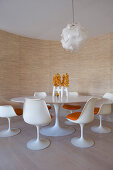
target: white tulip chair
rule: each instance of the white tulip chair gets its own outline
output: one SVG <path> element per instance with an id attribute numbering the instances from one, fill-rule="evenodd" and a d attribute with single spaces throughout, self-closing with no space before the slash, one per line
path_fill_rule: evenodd
<path id="1" fill-rule="evenodd" d="M 43 99 L 47 97 L 47 93 L 45 92 L 34 92 L 34 96 L 38 97 L 39 99 Z"/>
<path id="2" fill-rule="evenodd" d="M 93 132 L 100 133 L 110 133 L 111 131 L 111 129 L 107 127 L 104 127 L 102 124 L 102 117 L 105 115 L 111 114 L 111 104 L 103 104 L 100 108 L 98 112 L 93 112 L 97 115 L 99 115 L 100 123 L 100 125 L 99 126 L 95 126 L 91 127 L 91 129 Z"/>
<path id="3" fill-rule="evenodd" d="M 71 114 L 72 113 L 74 112 L 72 111 L 78 110 L 82 107 L 80 105 L 70 104 L 65 104 L 64 103 L 63 108 L 69 110 Z M 68 95 L 72 97 L 80 95 L 77 93 L 79 92 L 68 92 Z M 64 122 L 66 125 L 75 125 L 73 123 L 67 120 Z"/>
<path id="4" fill-rule="evenodd" d="M 23 118 L 26 123 L 36 126 L 37 132 L 37 138 L 35 139 L 30 140 L 27 144 L 27 148 L 31 149 L 32 150 L 40 150 L 45 148 L 49 146 L 50 145 L 50 141 L 47 139 L 40 139 L 39 135 L 40 133 L 40 126 L 43 126 L 49 124 L 51 121 L 51 117 L 50 115 L 46 104 L 45 101 L 36 99 L 25 99 L 25 101 L 23 111 Z"/>
<path id="5" fill-rule="evenodd" d="M 99 107 L 94 109 L 96 110 L 94 111 L 95 115 L 99 115 L 100 123 L 100 125 L 99 126 L 95 126 L 91 128 L 92 131 L 98 133 L 110 133 L 111 131 L 111 129 L 103 126 L 102 123 L 102 119 L 104 115 L 112 114 L 111 113 L 111 104 L 103 104 L 99 109 Z M 113 93 L 105 93 L 103 96 L 103 98 L 108 99 L 113 101 Z"/>
<path id="6" fill-rule="evenodd" d="M 105 98 L 113 101 L 113 93 L 105 93 L 103 96 L 103 98 Z"/>
<path id="7" fill-rule="evenodd" d="M 38 98 L 39 99 L 45 99 L 47 97 L 47 93 L 45 92 L 34 92 L 34 96 Z M 47 104 L 48 109 L 50 110 L 51 109 L 51 105 L 49 104 Z"/>
<path id="8" fill-rule="evenodd" d="M 3 118 L 7 118 L 8 120 L 9 128 L 6 130 L 1 131 L 0 133 L 0 137 L 8 137 L 16 135 L 19 133 L 20 133 L 20 129 L 12 128 L 11 127 L 11 118 L 17 116 L 17 115 L 12 106 L 10 105 L 3 105 L 5 106 L 0 106 L 0 117 Z"/>
<path id="9" fill-rule="evenodd" d="M 83 131 L 84 125 L 93 121 L 94 119 L 94 107 L 97 100 L 97 98 L 92 98 L 88 100 L 83 109 L 82 112 L 76 112 L 68 115 L 66 118 L 70 121 L 74 123 L 80 124 L 81 132 L 81 137 L 79 138 L 75 137 L 71 139 L 71 143 L 75 146 L 82 148 L 86 148 L 90 147 L 94 145 L 94 141 L 90 139 L 84 138 Z"/>

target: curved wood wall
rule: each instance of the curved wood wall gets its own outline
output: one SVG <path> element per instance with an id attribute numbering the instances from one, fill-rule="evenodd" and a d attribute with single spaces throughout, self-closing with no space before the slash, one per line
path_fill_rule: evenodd
<path id="1" fill-rule="evenodd" d="M 9 98 L 24 95 L 32 95 L 34 91 L 43 91 L 52 92 L 52 78 L 54 74 L 58 72 L 62 74 L 68 72 L 70 76 L 70 92 L 75 90 L 81 93 L 86 94 L 102 94 L 106 92 L 113 92 L 113 32 L 106 35 L 95 38 L 92 38 L 87 41 L 82 49 L 78 53 L 72 52 L 68 52 L 63 49 L 60 42 L 54 41 L 49 41 L 32 39 L 19 36 L 3 31 L 0 31 L 0 95 Z"/>

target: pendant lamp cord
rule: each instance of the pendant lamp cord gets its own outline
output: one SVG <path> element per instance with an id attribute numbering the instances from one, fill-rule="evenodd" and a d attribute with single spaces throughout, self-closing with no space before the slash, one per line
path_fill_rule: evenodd
<path id="1" fill-rule="evenodd" d="M 73 21 L 73 25 L 74 23 L 74 2 L 73 1 L 75 0 L 72 0 L 72 13 L 73 19 L 72 17 Z"/>

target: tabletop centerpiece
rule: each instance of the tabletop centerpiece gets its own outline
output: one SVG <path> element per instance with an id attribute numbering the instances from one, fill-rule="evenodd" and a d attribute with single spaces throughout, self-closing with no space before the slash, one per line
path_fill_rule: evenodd
<path id="1" fill-rule="evenodd" d="M 58 73 L 54 75 L 53 78 L 53 91 L 52 96 L 62 97 L 61 98 L 64 96 L 64 92 L 65 92 L 66 97 L 68 97 L 68 93 L 69 81 L 69 77 L 68 73 L 64 74 L 63 75 L 61 79 L 61 75 Z"/>

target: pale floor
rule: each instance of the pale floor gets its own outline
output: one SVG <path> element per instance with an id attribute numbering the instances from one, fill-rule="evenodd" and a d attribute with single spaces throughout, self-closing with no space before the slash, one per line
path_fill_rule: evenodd
<path id="1" fill-rule="evenodd" d="M 91 138 L 95 141 L 95 145 L 93 147 L 86 149 L 81 149 L 73 146 L 70 142 L 71 138 L 76 136 L 77 137 L 81 136 L 80 135 L 80 130 L 79 125 L 75 125 L 76 131 L 74 134 L 63 137 L 48 137 L 51 141 L 51 146 L 46 149 L 39 151 L 32 151 L 27 149 L 26 146 L 27 141 L 35 137 L 36 133 L 36 128 L 27 124 L 23 121 L 22 117 L 18 117 L 20 118 L 13 119 L 13 127 L 18 127 L 21 129 L 21 133 L 16 136 L 7 138 L 0 138 L 0 170 L 113 170 L 113 123 L 104 121 L 104 125 L 111 128 L 112 129 L 112 133 L 106 134 L 98 134 L 91 132 L 90 127 L 95 124 L 98 124 L 99 122 L 97 119 L 93 122 L 85 127 L 85 136 L 87 136 Z M 0 119 L 0 130 L 1 130 L 7 127 L 7 121 L 4 119 Z M 40 136 L 44 138 L 46 137 L 42 136 Z"/>

